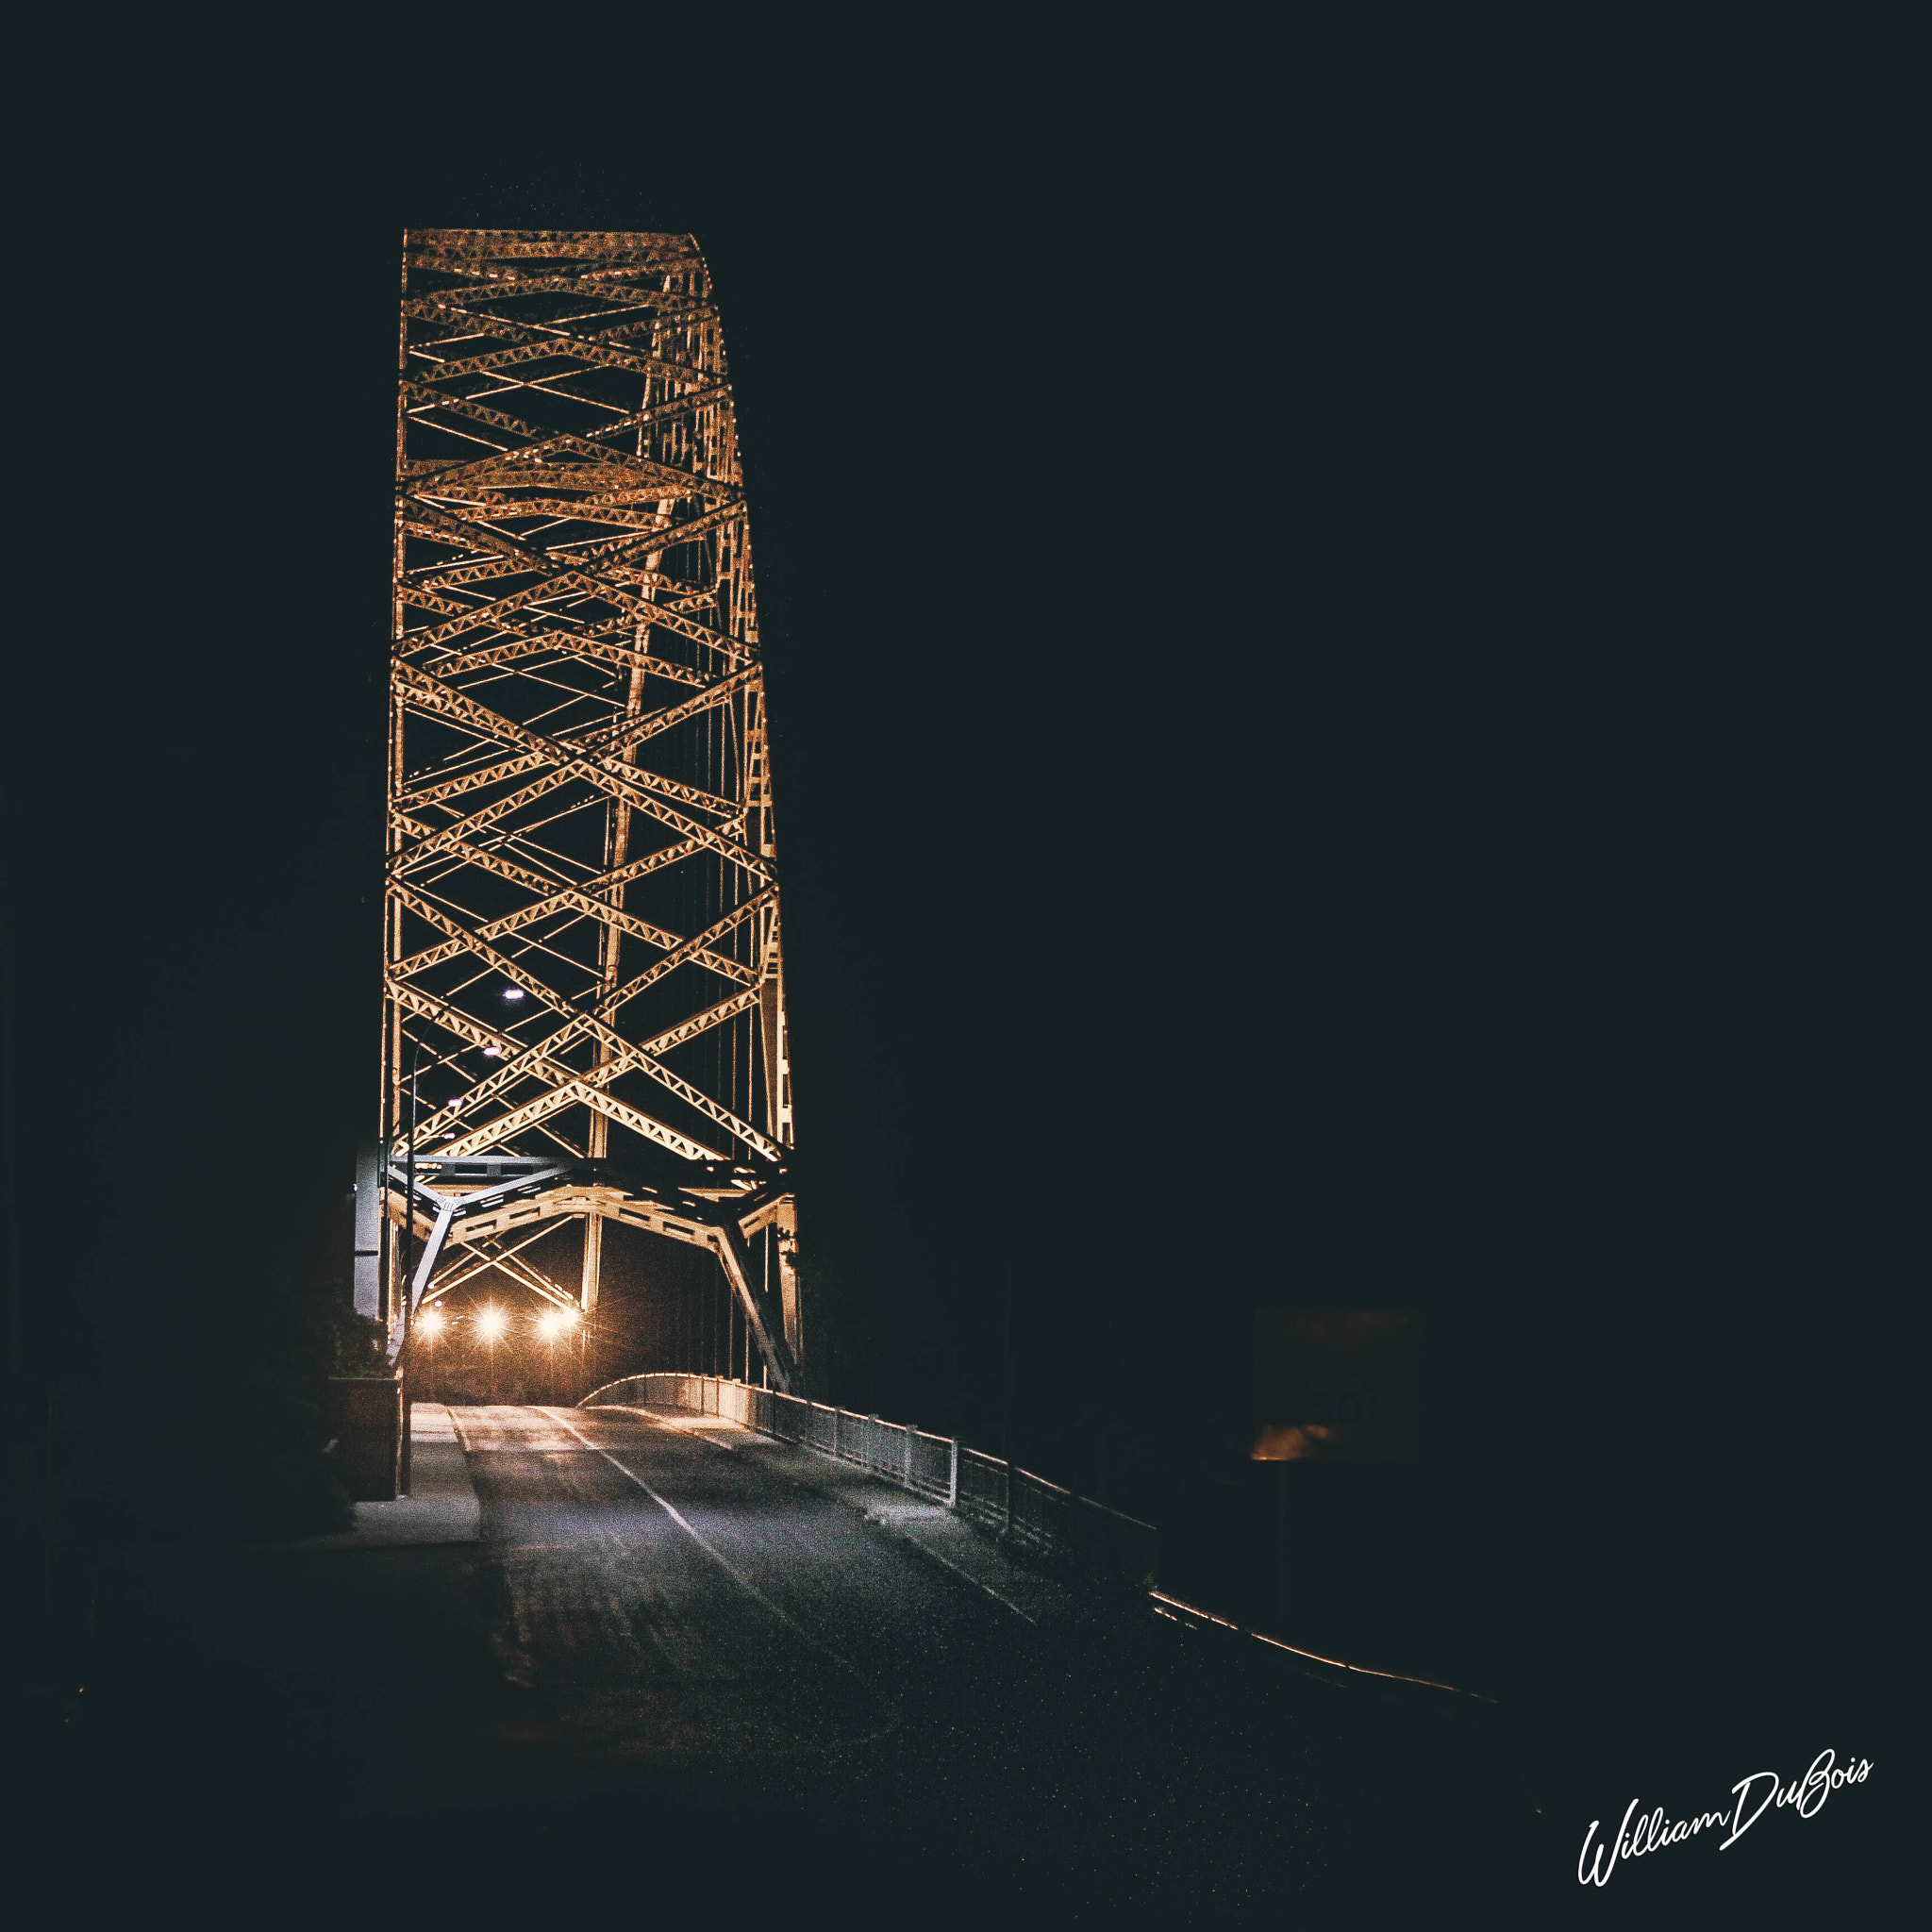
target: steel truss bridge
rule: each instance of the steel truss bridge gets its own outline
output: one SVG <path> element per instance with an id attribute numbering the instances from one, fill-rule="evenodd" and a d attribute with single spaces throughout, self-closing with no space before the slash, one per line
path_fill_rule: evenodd
<path id="1" fill-rule="evenodd" d="M 703 1248 L 716 1257 L 774 1388 L 798 1387 L 804 1341 L 794 1251 L 793 1129 L 769 739 L 747 517 L 723 339 L 705 260 L 688 235 L 425 229 L 405 235 L 398 360 L 380 1142 L 365 1152 L 358 1182 L 356 1307 L 385 1323 L 394 1361 L 421 1307 L 489 1272 L 586 1315 L 596 1306 L 608 1221 Z M 525 1253 L 564 1218 L 582 1224 L 581 1261 L 564 1279 Z"/>

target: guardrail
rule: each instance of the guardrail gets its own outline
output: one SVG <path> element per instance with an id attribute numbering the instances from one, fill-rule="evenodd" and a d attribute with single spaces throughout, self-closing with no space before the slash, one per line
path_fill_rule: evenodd
<path id="1" fill-rule="evenodd" d="M 949 1438 L 726 1378 L 694 1374 L 650 1374 L 621 1378 L 590 1393 L 577 1405 L 658 1406 L 719 1416 L 778 1441 L 794 1442 L 851 1464 L 945 1507 L 1051 1558 L 1072 1563 L 1090 1574 L 1152 1590 L 1157 1577 L 1158 1533 L 1153 1526 Z"/>

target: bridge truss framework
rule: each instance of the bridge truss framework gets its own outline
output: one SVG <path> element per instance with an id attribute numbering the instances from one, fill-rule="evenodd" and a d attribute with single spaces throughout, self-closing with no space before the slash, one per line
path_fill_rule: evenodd
<path id="1" fill-rule="evenodd" d="M 386 1323 L 393 1360 L 417 1308 L 489 1271 L 587 1314 L 597 1305 L 606 1221 L 640 1227 L 714 1253 L 777 1388 L 795 1388 L 803 1354 L 792 1172 L 793 1123 L 768 727 L 746 510 L 722 332 L 705 260 L 688 235 L 420 229 L 404 237 L 396 434 L 381 1135 L 358 1177 L 357 1307 Z M 577 1278 L 560 1282 L 518 1251 L 562 1216 L 584 1224 Z"/>

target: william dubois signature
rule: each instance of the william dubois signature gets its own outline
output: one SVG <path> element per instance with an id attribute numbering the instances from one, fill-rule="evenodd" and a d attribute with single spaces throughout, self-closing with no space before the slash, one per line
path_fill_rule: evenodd
<path id="1" fill-rule="evenodd" d="M 1631 1824 L 1639 1800 L 1632 1798 L 1613 1841 L 1597 1843 L 1593 1857 L 1591 1849 L 1601 1821 L 1591 1821 L 1578 1862 L 1578 1883 L 1606 1885 L 1621 1857 L 1634 1858 L 1730 1823 L 1730 1830 L 1718 1848 L 1723 1851 L 1735 1843 L 1774 1800 L 1779 1807 L 1791 1807 L 1806 1820 L 1816 1815 L 1833 1790 L 1865 1781 L 1873 1766 L 1861 1758 L 1838 1766 L 1831 1748 L 1821 1752 L 1804 1776 L 1779 1790 L 1778 1773 L 1767 1771 L 1752 1774 L 1731 1788 L 1737 1801 L 1734 1812 L 1711 1811 L 1690 1820 L 1666 1822 L 1661 1807 Z"/>

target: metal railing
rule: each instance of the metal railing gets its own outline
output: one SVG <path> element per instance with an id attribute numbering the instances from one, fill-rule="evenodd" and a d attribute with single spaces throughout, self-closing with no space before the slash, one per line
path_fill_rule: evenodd
<path id="1" fill-rule="evenodd" d="M 579 1405 L 665 1407 L 719 1416 L 778 1441 L 800 1444 L 869 1472 L 1014 1540 L 1042 1556 L 1072 1563 L 1087 1574 L 1151 1590 L 1156 1582 L 1158 1534 L 1153 1526 L 949 1438 L 733 1380 L 699 1374 L 652 1374 L 621 1378 L 586 1395 Z"/>

